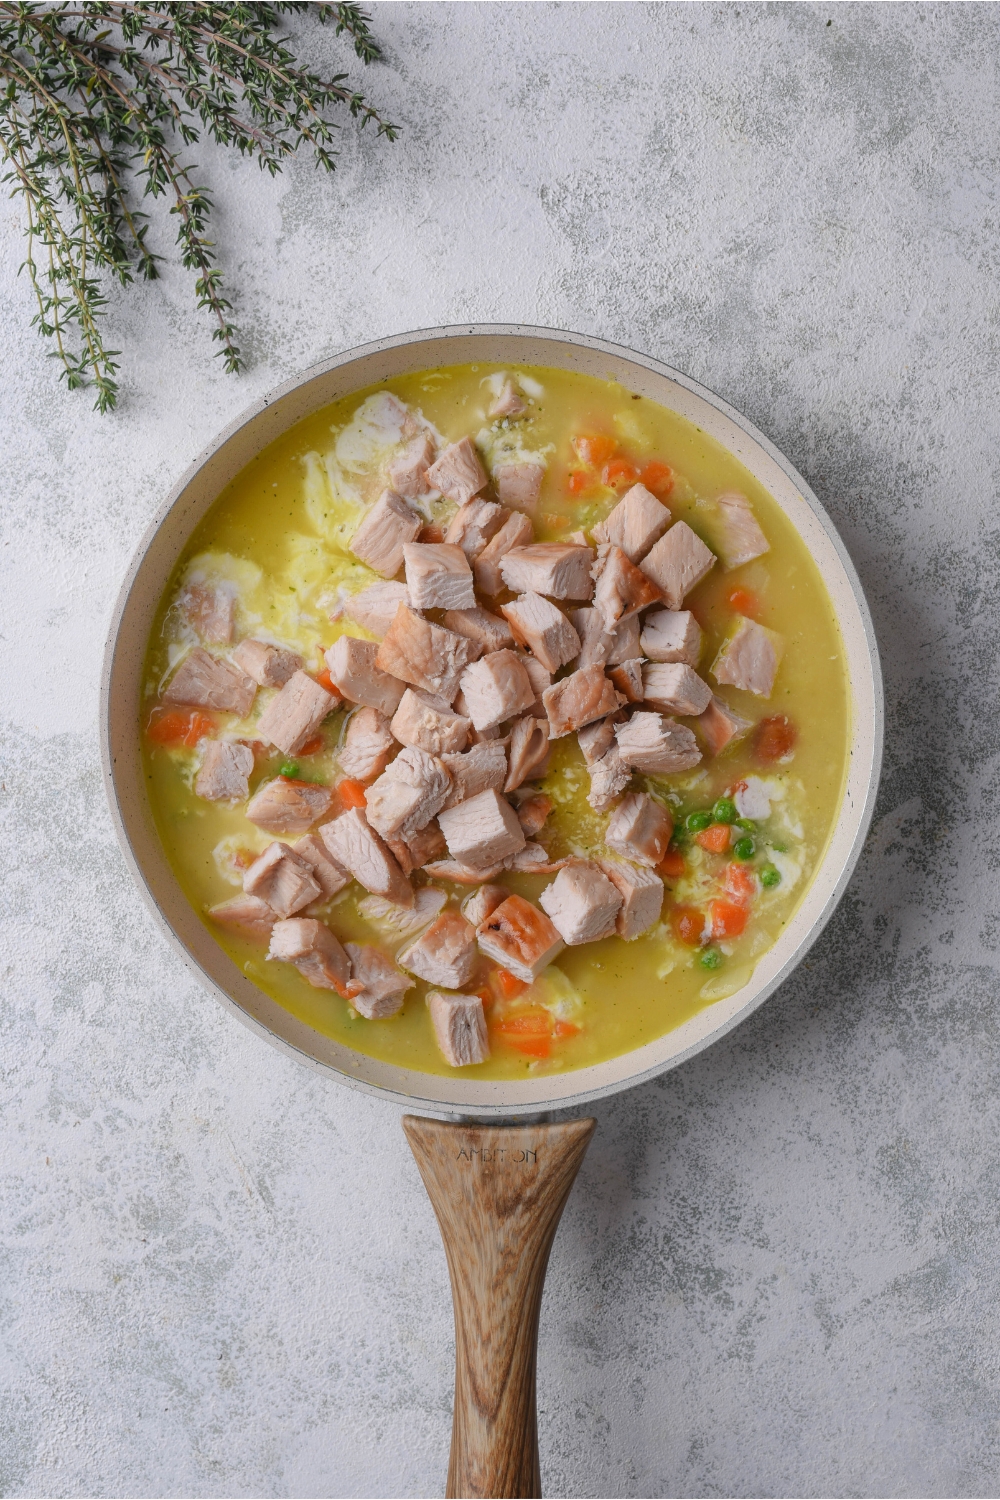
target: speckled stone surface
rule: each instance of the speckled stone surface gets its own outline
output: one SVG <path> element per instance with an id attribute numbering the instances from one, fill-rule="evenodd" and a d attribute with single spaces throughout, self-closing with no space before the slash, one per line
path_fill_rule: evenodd
<path id="1" fill-rule="evenodd" d="M 876 821 L 849 894 L 808 963 L 747 1025 L 686 1067 L 608 1104 L 555 1246 L 542 1322 L 540 1420 L 543 1473 L 551 1496 L 995 1495 L 1000 1485 L 998 858 L 998 231 L 1000 227 L 1000 11 L 994 6 L 418 5 L 374 6 L 388 58 L 365 82 L 406 131 L 395 147 L 345 131 L 342 167 L 332 182 L 301 162 L 272 184 L 249 165 L 201 151 L 251 369 L 239 382 L 221 374 L 185 273 L 111 302 L 111 342 L 124 350 L 122 409 L 103 420 L 60 389 L 32 331 L 17 207 L 0 208 L 2 318 L 2 948 L 0 952 L 0 1493 L 19 1496 L 415 1496 L 442 1493 L 450 1427 L 451 1319 L 443 1252 L 394 1108 L 350 1093 L 276 1054 L 205 998 L 153 927 L 117 853 L 100 781 L 96 707 L 103 636 L 122 573 L 147 521 L 187 462 L 253 398 L 328 354 L 383 334 L 466 319 L 546 323 L 594 333 L 661 357 L 718 390 L 782 447 L 831 510 L 866 584 L 883 652 L 888 702 L 887 760 Z M 314 42 L 317 59 L 344 55 L 325 33 Z"/>

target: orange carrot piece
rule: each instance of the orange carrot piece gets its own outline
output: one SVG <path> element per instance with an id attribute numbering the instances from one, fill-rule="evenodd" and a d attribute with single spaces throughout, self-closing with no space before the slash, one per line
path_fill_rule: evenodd
<path id="1" fill-rule="evenodd" d="M 728 597 L 728 601 L 733 610 L 740 614 L 755 618 L 760 611 L 760 601 L 757 595 L 752 591 L 743 587 L 737 587 L 732 590 Z"/>
<path id="2" fill-rule="evenodd" d="M 339 698 L 338 690 L 333 682 L 328 669 L 325 666 L 315 674 L 315 681 L 328 692 L 336 694 Z"/>
<path id="3" fill-rule="evenodd" d="M 366 806 L 366 789 L 360 781 L 349 779 L 343 779 L 337 786 L 336 790 L 345 809 L 359 808 Z"/>
<path id="4" fill-rule="evenodd" d="M 702 848 L 715 853 L 723 853 L 729 848 L 731 828 L 728 824 L 713 824 L 708 828 L 696 833 L 695 840 Z"/>
<path id="5" fill-rule="evenodd" d="M 745 928 L 749 914 L 746 907 L 724 899 L 719 899 L 712 902 L 710 907 L 712 930 L 712 937 L 717 940 L 741 935 Z"/>
<path id="6" fill-rule="evenodd" d="M 528 984 L 504 968 L 499 968 L 495 974 L 497 987 L 503 999 L 514 999 L 525 992 L 529 988 Z"/>
<path id="7" fill-rule="evenodd" d="M 659 461 L 651 460 L 643 468 L 640 475 L 641 481 L 645 488 L 661 499 L 669 495 L 674 485 L 674 472 L 669 466 Z"/>
<path id="8" fill-rule="evenodd" d="M 611 458 L 617 450 L 617 443 L 615 439 L 605 434 L 580 434 L 573 439 L 573 447 L 582 463 L 595 469 Z"/>
<path id="9" fill-rule="evenodd" d="M 760 761 L 770 763 L 782 759 L 789 754 L 796 744 L 798 734 L 794 725 L 783 714 L 760 721 L 755 732 L 753 749 L 755 757 Z"/>
<path id="10" fill-rule="evenodd" d="M 623 458 L 615 458 L 605 466 L 602 473 L 602 480 L 604 484 L 616 489 L 625 489 L 630 487 L 639 480 L 639 470 L 629 461 Z"/>
<path id="11" fill-rule="evenodd" d="M 757 884 L 755 875 L 746 865 L 733 862 L 728 865 L 724 873 L 724 885 L 731 898 L 740 905 L 749 906 L 757 892 Z"/>
<path id="12" fill-rule="evenodd" d="M 568 473 L 566 481 L 566 487 L 570 494 L 577 496 L 585 492 L 593 483 L 592 476 L 583 470 L 573 470 Z"/>
<path id="13" fill-rule="evenodd" d="M 323 750 L 325 741 L 321 735 L 317 734 L 308 741 L 301 749 L 298 753 L 299 756 L 308 756 L 318 753 Z"/>
<path id="14" fill-rule="evenodd" d="M 683 876 L 685 869 L 685 864 L 683 853 L 678 849 L 669 847 L 658 867 L 659 874 L 668 878 L 677 878 Z"/>
<path id="15" fill-rule="evenodd" d="M 700 910 L 688 907 L 675 907 L 671 914 L 671 924 L 678 939 L 685 944 L 692 947 L 700 947 L 705 939 L 705 916 Z"/>
<path id="16" fill-rule="evenodd" d="M 167 746 L 183 746 L 194 749 L 200 739 L 213 734 L 216 728 L 216 720 L 198 710 L 166 710 L 154 709 L 147 728 L 147 737 L 155 743 Z"/>
<path id="17" fill-rule="evenodd" d="M 554 1024 L 553 1033 L 554 1037 L 558 1038 L 562 1038 L 580 1034 L 583 1028 L 576 1024 L 558 1019 Z"/>

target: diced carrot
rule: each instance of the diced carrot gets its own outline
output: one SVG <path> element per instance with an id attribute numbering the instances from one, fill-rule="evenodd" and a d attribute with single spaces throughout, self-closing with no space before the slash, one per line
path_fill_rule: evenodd
<path id="1" fill-rule="evenodd" d="M 524 1054 L 540 1059 L 547 1059 L 551 1053 L 551 1036 L 518 1036 L 506 1038 L 509 1044 Z"/>
<path id="2" fill-rule="evenodd" d="M 739 936 L 745 929 L 749 914 L 746 907 L 724 899 L 711 902 L 712 937 L 716 940 Z"/>
<path id="3" fill-rule="evenodd" d="M 797 729 L 783 714 L 760 721 L 757 727 L 754 738 L 754 754 L 758 760 L 767 763 L 782 759 L 791 752 L 797 742 Z"/>
<path id="4" fill-rule="evenodd" d="M 663 498 L 670 494 L 674 483 L 674 473 L 670 466 L 656 460 L 651 460 L 643 467 L 640 477 L 645 488 L 658 497 Z"/>
<path id="5" fill-rule="evenodd" d="M 685 870 L 685 863 L 682 851 L 672 847 L 668 847 L 667 851 L 657 868 L 660 874 L 668 878 L 676 878 L 682 876 Z"/>
<path id="6" fill-rule="evenodd" d="M 495 1033 L 499 1033 L 509 1045 L 527 1055 L 545 1059 L 550 1055 L 553 1023 L 550 1013 L 539 1007 L 506 1015 L 492 1026 Z"/>
<path id="7" fill-rule="evenodd" d="M 320 752 L 324 747 L 324 741 L 322 735 L 317 734 L 308 741 L 297 754 L 304 756 L 312 755 Z"/>
<path id="8" fill-rule="evenodd" d="M 618 446 L 616 440 L 605 434 L 580 434 L 573 439 L 573 446 L 581 462 L 590 467 L 596 468 L 611 458 Z"/>
<path id="9" fill-rule="evenodd" d="M 556 1038 L 561 1038 L 581 1034 L 582 1028 L 578 1025 L 566 1021 L 558 1020 L 554 1023 L 553 1034 Z"/>
<path id="10" fill-rule="evenodd" d="M 558 531 L 566 529 L 569 524 L 569 517 L 558 513 L 550 512 L 543 514 L 540 518 L 543 524 L 550 529 Z"/>
<path id="11" fill-rule="evenodd" d="M 570 494 L 577 496 L 585 492 L 593 483 L 593 477 L 584 470 L 572 470 L 567 474 L 566 487 Z"/>
<path id="12" fill-rule="evenodd" d="M 676 936 L 683 943 L 692 947 L 700 947 L 705 939 L 705 915 L 698 909 L 687 907 L 675 907 L 671 913 L 671 923 Z"/>
<path id="13" fill-rule="evenodd" d="M 529 987 L 527 983 L 520 979 L 511 972 L 503 968 L 499 968 L 495 974 L 497 987 L 502 997 L 506 999 L 513 999 L 524 993 Z"/>
<path id="14" fill-rule="evenodd" d="M 619 490 L 630 488 L 639 478 L 639 470 L 629 460 L 622 458 L 616 458 L 607 463 L 602 472 L 602 480 L 604 484 Z"/>
<path id="15" fill-rule="evenodd" d="M 733 862 L 727 866 L 723 876 L 725 888 L 734 901 L 745 906 L 749 906 L 757 892 L 757 884 L 756 877 L 747 865 Z"/>
<path id="16" fill-rule="evenodd" d="M 337 786 L 336 790 L 345 809 L 359 808 L 366 806 L 366 789 L 360 781 L 349 779 L 343 779 Z"/>
<path id="17" fill-rule="evenodd" d="M 328 692 L 339 695 L 330 675 L 329 671 L 325 666 L 315 674 L 315 681 Z"/>
<path id="18" fill-rule="evenodd" d="M 713 824 L 708 828 L 695 833 L 695 840 L 702 848 L 715 853 L 723 853 L 729 848 L 730 838 L 730 825 L 724 824 Z"/>
<path id="19" fill-rule="evenodd" d="M 728 601 L 733 610 L 742 615 L 754 617 L 760 612 L 760 601 L 757 595 L 752 591 L 743 587 L 737 587 L 732 590 L 728 597 Z"/>
<path id="20" fill-rule="evenodd" d="M 232 864 L 239 870 L 246 870 L 254 863 L 258 856 L 256 852 L 245 848 L 235 850 L 231 857 Z"/>
<path id="21" fill-rule="evenodd" d="M 147 728 L 147 737 L 155 743 L 167 746 L 183 746 L 193 749 L 202 737 L 212 735 L 216 728 L 216 720 L 198 710 L 154 709 Z"/>

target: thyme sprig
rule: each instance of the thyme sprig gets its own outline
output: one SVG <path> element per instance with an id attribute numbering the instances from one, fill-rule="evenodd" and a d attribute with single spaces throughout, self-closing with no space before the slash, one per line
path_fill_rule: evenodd
<path id="1" fill-rule="evenodd" d="M 24 198 L 28 250 L 21 269 L 27 270 L 38 307 L 32 324 L 55 344 L 52 352 L 70 389 L 93 385 L 99 411 L 116 406 L 119 351 L 105 347 L 101 330 L 107 274 L 126 287 L 138 276 L 155 280 L 160 257 L 148 245 L 149 218 L 139 205 L 145 198 L 165 197 L 176 220 L 181 264 L 194 273 L 197 304 L 208 311 L 226 371 L 238 372 L 243 362 L 209 231 L 213 200 L 185 149 L 197 144 L 202 130 L 221 145 L 234 147 L 273 176 L 301 146 L 310 149 L 318 166 L 334 171 L 338 124 L 328 116 L 338 107 L 392 141 L 399 131 L 340 72 L 326 79 L 302 65 L 276 32 L 282 14 L 306 12 L 348 37 L 365 65 L 382 57 L 365 13 L 357 4 L 259 3 L 63 3 L 48 5 L 0 1 L 0 144 L 12 193 Z"/>

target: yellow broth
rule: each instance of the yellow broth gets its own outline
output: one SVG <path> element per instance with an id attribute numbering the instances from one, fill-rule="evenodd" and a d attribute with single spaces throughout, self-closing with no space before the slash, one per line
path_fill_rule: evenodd
<path id="1" fill-rule="evenodd" d="M 784 655 L 770 700 L 711 684 L 719 696 L 749 720 L 787 714 L 799 733 L 792 758 L 763 768 L 755 757 L 752 734 L 686 774 L 655 781 L 636 775 L 632 785 L 668 801 L 679 824 L 685 873 L 668 879 L 662 919 L 651 931 L 628 944 L 617 938 L 566 949 L 532 992 L 489 1010 L 492 1054 L 488 1062 L 462 1071 L 469 1077 L 512 1078 L 587 1066 L 649 1042 L 745 984 L 800 902 L 821 859 L 841 806 L 847 758 L 849 715 L 844 653 L 831 603 L 807 549 L 776 503 L 735 458 L 689 421 L 611 382 L 553 369 L 518 370 L 532 399 L 524 420 L 490 424 L 492 367 L 463 365 L 399 377 L 328 407 L 284 434 L 232 481 L 194 532 L 162 601 L 149 647 L 144 686 L 143 726 L 186 640 L 176 603 L 178 590 L 193 579 L 231 579 L 239 588 L 236 639 L 255 632 L 297 649 L 312 672 L 324 666 L 319 652 L 342 634 L 367 635 L 344 618 L 330 623 L 339 599 L 378 580 L 347 549 L 359 517 L 384 486 L 377 442 L 357 412 L 375 391 L 389 390 L 432 423 L 445 443 L 472 434 L 488 461 L 525 448 L 545 453 L 547 468 L 535 522 L 536 540 L 560 540 L 577 527 L 588 530 L 614 507 L 622 493 L 589 472 L 582 492 L 571 488 L 581 467 L 571 440 L 579 434 L 603 434 L 617 443 L 617 455 L 641 470 L 652 460 L 671 466 L 676 478 L 665 504 L 712 545 L 712 500 L 727 489 L 745 493 L 771 545 L 768 554 L 730 573 L 718 565 L 687 598 L 707 637 L 698 670 L 705 678 L 733 618 L 733 590 L 749 590 L 755 618 L 784 637 Z M 194 748 L 158 745 L 143 736 L 150 805 L 165 849 L 185 893 L 224 949 L 263 990 L 315 1030 L 386 1062 L 437 1074 L 451 1071 L 436 1048 L 424 999 L 428 986 L 417 980 L 397 1017 L 366 1021 L 335 993 L 310 987 L 292 965 L 265 961 L 266 946 L 214 925 L 206 908 L 238 893 L 241 876 L 232 851 L 261 852 L 273 838 L 246 821 L 243 806 L 201 801 L 192 791 L 199 756 Z M 759 893 L 743 935 L 712 944 L 718 967 L 706 970 L 703 951 L 678 940 L 671 914 L 677 907 L 705 910 L 719 893 L 720 861 L 682 829 L 685 815 L 711 804 L 748 774 L 761 777 L 780 798 L 754 836 L 757 851 L 749 867 L 777 869 L 780 883 Z M 541 835 L 554 856 L 598 851 L 608 819 L 588 807 L 589 778 L 574 734 L 554 742 L 550 767 L 540 787 L 556 805 Z M 537 1001 L 563 1022 L 547 1056 L 530 1055 L 494 1029 L 495 1018 Z M 358 912 L 366 893 L 353 884 L 312 913 L 327 921 L 340 939 L 386 943 L 386 933 Z M 340 711 L 323 725 L 323 749 L 298 762 L 305 778 L 332 782 L 337 774 L 335 752 L 345 714 Z M 534 900 L 553 876 L 507 876 L 499 882 Z M 284 758 L 258 757 L 250 789 L 275 774 Z M 242 733 L 253 740 L 253 725 L 271 694 L 262 689 Z M 219 726 L 232 733 L 234 716 L 217 715 Z M 436 508 L 442 521 L 454 508 L 441 500 Z M 469 888 L 447 887 L 460 900 Z"/>

